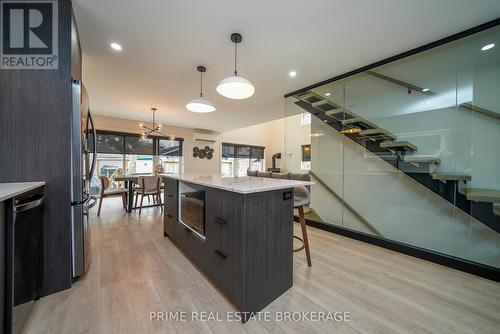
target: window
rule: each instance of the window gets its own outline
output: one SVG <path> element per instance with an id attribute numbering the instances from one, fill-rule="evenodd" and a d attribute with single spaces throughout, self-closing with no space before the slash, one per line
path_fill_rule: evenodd
<path id="1" fill-rule="evenodd" d="M 301 116 L 301 125 L 306 125 L 311 124 L 311 114 L 309 113 L 303 113 Z"/>
<path id="2" fill-rule="evenodd" d="M 97 152 L 99 153 L 120 154 L 123 152 L 124 138 L 123 136 L 110 134 L 98 133 L 97 134 L 96 142 L 97 146 Z"/>
<path id="3" fill-rule="evenodd" d="M 154 166 L 161 164 L 167 173 L 178 173 L 182 171 L 182 138 L 171 139 L 156 137 L 149 137 L 145 139 L 141 139 L 139 135 L 135 134 L 119 133 L 103 131 L 98 131 L 96 137 L 97 156 L 96 175 L 94 175 L 91 183 L 92 193 L 99 193 L 100 183 L 99 176 L 107 176 L 110 180 L 110 187 L 115 189 L 123 185 L 113 180 L 114 176 L 125 174 L 150 174 L 154 172 Z"/>
<path id="4" fill-rule="evenodd" d="M 141 139 L 140 137 L 130 136 L 125 136 L 125 154 L 146 155 L 154 155 L 154 143 L 152 138 Z"/>
<path id="5" fill-rule="evenodd" d="M 226 176 L 243 176 L 247 175 L 247 171 L 248 169 L 252 170 L 265 171 L 264 147 L 246 145 L 222 143 L 221 175 Z"/>
<path id="6" fill-rule="evenodd" d="M 126 154 L 125 157 L 125 174 L 129 175 L 130 174 L 152 174 L 154 170 L 153 155 L 146 155 Z"/>
<path id="7" fill-rule="evenodd" d="M 96 195 L 100 193 L 100 176 L 106 176 L 110 181 L 110 185 L 108 186 L 112 189 L 116 189 L 124 185 L 114 180 L 114 176 L 123 174 L 124 166 L 123 155 L 121 154 L 97 153 L 96 162 L 96 167 L 95 174 L 92 179 L 90 184 L 91 190 L 91 194 Z"/>
<path id="8" fill-rule="evenodd" d="M 310 170 L 311 166 L 311 145 L 301 145 L 302 158 L 301 159 L 301 169 L 304 170 Z"/>
<path id="9" fill-rule="evenodd" d="M 162 164 L 165 173 L 172 173 L 176 174 L 177 173 L 181 173 L 183 169 L 182 166 L 182 162 L 181 157 L 175 156 L 161 156 L 160 159 L 160 163 Z"/>
<path id="10" fill-rule="evenodd" d="M 182 164 L 182 142 L 177 140 L 159 139 L 158 144 L 158 153 L 160 162 L 164 169 L 165 173 L 180 173 L 183 171 Z"/>

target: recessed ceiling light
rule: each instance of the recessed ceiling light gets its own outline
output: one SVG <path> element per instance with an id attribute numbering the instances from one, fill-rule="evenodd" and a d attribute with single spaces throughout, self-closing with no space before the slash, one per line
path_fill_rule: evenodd
<path id="1" fill-rule="evenodd" d="M 323 94 L 328 97 L 329 96 L 332 94 L 328 92 L 328 93 Z"/>
<path id="2" fill-rule="evenodd" d="M 289 74 L 290 77 L 295 77 L 297 74 L 297 72 L 295 71 L 290 71 Z"/>
<path id="3" fill-rule="evenodd" d="M 422 88 L 422 92 L 426 92 L 430 90 L 428 88 L 424 88 L 423 90 Z"/>
<path id="4" fill-rule="evenodd" d="M 116 43 L 111 43 L 110 45 L 112 49 L 117 50 L 115 51 L 120 51 L 122 50 L 122 46 L 120 44 Z"/>
<path id="5" fill-rule="evenodd" d="M 491 49 L 496 45 L 493 43 L 489 43 L 491 44 L 488 44 L 482 47 L 481 50 L 484 51 Z"/>

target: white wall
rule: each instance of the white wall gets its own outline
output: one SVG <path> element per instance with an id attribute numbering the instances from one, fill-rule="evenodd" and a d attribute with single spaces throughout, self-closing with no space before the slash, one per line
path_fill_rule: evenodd
<path id="1" fill-rule="evenodd" d="M 242 144 L 261 146 L 265 146 L 265 159 L 266 167 L 272 167 L 272 154 L 283 152 L 284 138 L 284 118 L 272 121 L 263 123 L 253 126 L 239 129 L 223 133 L 219 136 L 219 140 L 222 146 L 223 142 L 227 143 Z M 282 159 L 280 160 L 276 160 L 278 169 L 283 167 Z"/>
<path id="2" fill-rule="evenodd" d="M 287 116 L 284 121 L 285 136 L 284 153 L 282 156 L 284 170 L 291 172 L 304 172 L 301 168 L 301 163 L 302 157 L 301 146 L 311 144 L 311 124 L 302 124 L 302 116 L 305 111 L 293 104 L 292 99 L 286 99 L 286 110 Z"/>
<path id="3" fill-rule="evenodd" d="M 217 140 L 214 144 L 208 144 L 204 142 L 194 142 L 193 137 L 194 129 L 164 125 L 161 131 L 167 135 L 184 138 L 184 171 L 187 173 L 214 173 L 218 174 L 220 171 L 220 159 L 222 142 L 264 146 L 266 147 L 265 152 L 266 167 L 271 167 L 271 156 L 275 153 L 283 151 L 284 121 L 281 119 L 223 133 L 216 136 Z M 99 130 L 104 130 L 122 132 L 135 133 L 139 134 L 141 131 L 138 125 L 138 121 L 94 115 L 95 126 Z M 210 160 L 195 158 L 192 155 L 194 146 L 203 147 L 207 145 L 215 149 L 214 158 Z M 278 160 L 278 168 L 282 162 Z"/>

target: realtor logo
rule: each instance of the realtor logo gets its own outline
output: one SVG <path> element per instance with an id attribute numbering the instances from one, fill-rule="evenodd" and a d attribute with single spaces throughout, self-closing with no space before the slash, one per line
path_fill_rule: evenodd
<path id="1" fill-rule="evenodd" d="M 0 69 L 58 69 L 58 1 L 19 1 L 0 1 L 1 5 L 0 10 Z"/>

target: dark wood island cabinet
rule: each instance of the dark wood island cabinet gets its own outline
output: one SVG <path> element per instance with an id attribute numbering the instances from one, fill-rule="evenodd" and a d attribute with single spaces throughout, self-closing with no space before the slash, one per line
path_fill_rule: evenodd
<path id="1" fill-rule="evenodd" d="M 252 312 L 260 311 L 292 286 L 293 278 L 292 254 L 293 210 L 293 187 L 310 184 L 309 182 L 244 177 L 236 178 L 225 178 L 213 175 L 203 176 L 164 176 L 165 192 L 164 235 L 172 240 L 192 262 L 196 264 L 226 295 L 242 313 L 242 320 L 247 321 Z M 200 212 L 193 215 L 190 210 Z"/>

